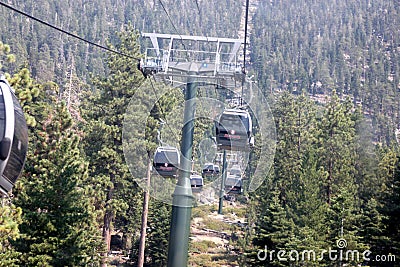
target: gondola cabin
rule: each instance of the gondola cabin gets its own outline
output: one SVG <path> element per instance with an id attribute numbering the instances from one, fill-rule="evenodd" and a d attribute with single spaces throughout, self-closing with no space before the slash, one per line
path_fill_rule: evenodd
<path id="1" fill-rule="evenodd" d="M 220 167 L 218 165 L 214 165 L 214 176 L 217 177 L 219 176 L 220 172 Z"/>
<path id="2" fill-rule="evenodd" d="M 154 155 L 153 166 L 156 172 L 160 175 L 164 177 L 175 177 L 177 174 L 180 163 L 180 154 L 177 148 L 173 147 L 158 147 L 156 150 Z"/>
<path id="3" fill-rule="evenodd" d="M 228 174 L 225 183 L 225 192 L 229 194 L 240 194 L 243 192 L 242 183 L 242 179 L 237 177 L 234 175 Z"/>
<path id="4" fill-rule="evenodd" d="M 26 157 L 28 144 L 28 130 L 22 108 L 7 81 L 2 77 L 0 80 L 0 176 L 0 194 L 7 194 L 11 191 L 23 168 Z"/>
<path id="5" fill-rule="evenodd" d="M 190 175 L 190 180 L 192 191 L 193 192 L 197 192 L 201 191 L 202 187 L 203 187 L 204 183 L 203 177 L 197 174 L 194 174 Z"/>
<path id="6" fill-rule="evenodd" d="M 254 139 L 252 135 L 252 120 L 250 115 L 247 111 L 238 109 L 225 109 L 216 123 L 216 138 L 217 144 L 219 149 L 232 150 L 249 150 L 254 144 Z"/>
<path id="7" fill-rule="evenodd" d="M 212 163 L 206 163 L 203 168 L 202 171 L 202 176 L 203 178 L 210 177 L 215 177 L 219 175 L 220 171 L 220 170 L 219 166 Z"/>
<path id="8" fill-rule="evenodd" d="M 238 178 L 241 178 L 242 177 L 242 173 L 241 168 L 239 165 L 233 165 L 229 171 L 229 175 L 230 174 Z"/>

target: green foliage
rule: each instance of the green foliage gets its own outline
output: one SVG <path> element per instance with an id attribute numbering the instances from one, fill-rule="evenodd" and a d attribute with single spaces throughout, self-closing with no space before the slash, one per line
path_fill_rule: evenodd
<path id="1" fill-rule="evenodd" d="M 398 230 L 393 222 L 397 221 L 397 217 L 393 217 L 398 206 L 396 179 L 398 161 L 396 149 L 379 148 L 375 149 L 368 144 L 372 140 L 358 131 L 361 120 L 348 101 L 341 102 L 337 96 L 333 95 L 325 107 L 320 108 L 320 118 L 314 113 L 315 107 L 298 97 L 293 97 L 284 93 L 278 99 L 274 107 L 277 124 L 278 141 L 274 167 L 274 171 L 267 179 L 268 183 L 258 190 L 251 203 L 256 209 L 254 233 L 247 237 L 253 242 L 247 245 L 247 257 L 246 262 L 252 265 L 273 266 L 288 266 L 295 263 L 276 261 L 258 261 L 257 256 L 258 249 L 282 249 L 286 251 L 293 249 L 298 251 L 313 250 L 318 254 L 324 249 L 337 247 L 336 241 L 342 238 L 347 241 L 346 249 L 362 251 L 370 249 L 374 255 L 395 254 Z M 317 264 L 312 262 L 303 262 L 308 266 L 331 266 L 333 262 L 326 259 Z M 299 131 L 299 120 L 302 116 L 304 120 Z M 361 262 L 353 261 L 348 264 L 358 264 Z M 300 103 L 302 112 L 297 112 Z"/>
<path id="2" fill-rule="evenodd" d="M 16 73 L 11 77 L 8 73 L 6 76 L 11 86 L 15 91 L 15 93 L 18 98 L 23 109 L 26 120 L 29 127 L 35 127 L 37 123 L 37 118 L 42 110 L 37 107 L 41 104 L 35 102 L 38 97 L 39 97 L 40 91 L 44 91 L 43 90 L 40 85 L 35 82 L 31 77 L 29 70 L 25 68 L 23 68 Z"/>
<path id="3" fill-rule="evenodd" d="M 141 192 L 134 182 L 125 162 L 122 144 L 122 134 L 124 115 L 130 99 L 143 80 L 142 75 L 135 67 L 137 62 L 131 58 L 118 56 L 110 53 L 107 62 L 109 70 L 107 77 L 94 77 L 92 81 L 97 90 L 85 99 L 81 106 L 83 121 L 82 128 L 84 132 L 83 147 L 89 163 L 89 174 L 90 180 L 86 183 L 90 188 L 90 194 L 98 216 L 97 220 L 102 229 L 102 234 L 105 244 L 106 251 L 110 250 L 111 232 L 114 228 L 121 229 L 129 240 L 138 228 L 140 217 L 140 198 Z M 139 58 L 139 46 L 136 41 L 137 33 L 129 26 L 119 34 L 119 43 L 115 49 Z"/>
<path id="4" fill-rule="evenodd" d="M 167 266 L 167 259 L 168 245 L 169 235 L 170 219 L 172 210 L 172 206 L 167 204 L 162 203 L 158 201 L 154 201 L 150 204 L 149 211 L 148 223 L 147 238 L 146 245 L 145 254 L 148 259 L 147 266 Z"/>
<path id="5" fill-rule="evenodd" d="M 301 96 L 296 98 L 292 95 L 288 93 L 283 93 L 277 100 L 275 104 L 274 115 L 277 127 L 276 127 L 278 139 L 274 168 L 275 172 L 274 181 L 279 189 L 280 193 L 280 198 L 286 206 L 294 209 L 299 201 L 299 197 L 297 188 L 301 187 L 304 182 L 301 178 L 303 171 L 302 166 L 308 167 L 304 164 L 308 151 L 311 149 L 310 144 L 316 141 L 315 108 L 305 96 Z"/>
<path id="6" fill-rule="evenodd" d="M 300 1 L 276 1 L 269 3 L 260 2 L 253 18 L 254 28 L 251 37 L 252 60 L 255 73 L 261 87 L 272 92 L 284 90 L 297 94 L 302 92 L 306 92 L 316 97 L 317 101 L 324 102 L 324 96 L 329 95 L 335 90 L 340 97 L 350 96 L 352 102 L 360 105 L 363 111 L 374 117 L 374 140 L 390 144 L 394 141 L 393 134 L 399 120 L 397 107 L 399 102 L 398 94 L 399 66 L 398 55 L 395 48 L 400 38 L 395 32 L 398 25 L 392 21 L 400 14 L 396 4 L 386 0 L 378 2 L 362 1 L 317 1 L 302 0 Z"/>
<path id="7" fill-rule="evenodd" d="M 379 231 L 367 240 L 378 247 L 379 252 L 382 250 L 388 254 L 388 252 L 395 255 L 397 260 L 400 255 L 399 247 L 400 241 L 400 228 L 399 224 L 400 216 L 400 159 L 398 150 L 388 149 L 384 154 L 380 167 L 382 169 L 387 173 L 386 178 L 382 186 L 383 192 L 382 191 L 381 206 L 377 207 L 380 212 L 380 214 L 373 213 L 374 216 L 370 216 L 371 222 L 377 224 L 372 230 L 377 227 L 379 228 L 374 231 Z M 383 231 L 383 236 L 380 235 Z M 382 221 L 383 225 L 380 225 Z"/>
<path id="8" fill-rule="evenodd" d="M 68 131 L 56 136 L 42 136 L 44 142 L 52 144 L 36 150 L 37 156 L 37 164 L 33 166 L 27 163 L 27 172 L 30 176 L 30 180 L 22 182 L 23 188 L 15 202 L 24 209 L 24 222 L 21 226 L 21 231 L 25 235 L 14 244 L 24 254 L 23 259 L 26 265 L 49 264 L 56 266 L 63 266 L 67 265 L 76 266 L 95 261 L 96 256 L 95 251 L 98 246 L 98 235 L 90 201 L 86 196 L 85 187 L 83 183 L 87 178 L 87 164 L 81 160 L 77 146 L 79 139 Z"/>
<path id="9" fill-rule="evenodd" d="M 12 52 L 18 57 L 18 61 L 29 66 L 33 76 L 41 81 L 47 81 L 51 79 L 61 86 L 61 93 L 68 87 L 65 78 L 71 67 L 75 70 L 78 77 L 89 84 L 92 73 L 103 76 L 108 74 L 108 63 L 102 50 L 64 34 L 2 7 L 0 11 L 3 28 L 2 35 L 12 47 Z M 140 31 L 147 32 L 176 33 L 159 2 L 143 0 L 132 2 L 106 1 L 98 2 L 74 1 L 70 0 L 62 1 L 38 0 L 33 3 L 23 2 L 19 3 L 15 2 L 9 3 L 16 8 L 67 31 L 104 46 L 106 45 L 106 40 L 115 45 L 120 41 L 116 33 L 121 31 L 128 23 L 132 23 Z M 206 1 L 200 4 L 201 13 L 193 12 L 182 12 L 182 10 L 197 10 L 195 1 L 183 1 L 178 3 L 170 0 L 163 0 L 164 4 L 167 8 L 169 15 L 174 18 L 174 23 L 179 30 L 180 34 L 188 34 L 227 37 L 237 37 L 237 28 L 240 23 L 240 16 L 232 16 L 230 12 L 241 14 L 241 3 L 226 1 Z M 13 72 L 17 66 L 12 63 L 8 72 Z M 215 24 L 215 20 L 227 22 Z M 144 43 L 143 39 L 138 40 Z"/>
<path id="10" fill-rule="evenodd" d="M 347 187 L 348 190 L 354 190 L 351 192 L 355 194 L 357 189 L 353 178 L 355 170 L 354 167 L 355 150 L 354 143 L 355 133 L 354 122 L 352 121 L 351 114 L 352 105 L 348 100 L 343 103 L 340 102 L 338 96 L 334 93 L 328 103 L 319 125 L 320 133 L 318 137 L 320 164 L 328 172 L 325 185 L 326 200 L 329 204 L 332 196 L 337 195 L 342 187 Z"/>
<path id="11" fill-rule="evenodd" d="M 18 227 L 22 221 L 21 216 L 22 211 L 20 207 L 16 207 L 12 204 L 6 204 L 3 198 L 2 203 L 0 210 L 0 267 L 19 266 L 19 259 L 22 255 L 19 253 L 11 246 L 10 241 L 14 240 L 20 236 L 20 233 Z"/>
<path id="12" fill-rule="evenodd" d="M 189 250 L 194 253 L 206 253 L 210 250 L 216 249 L 217 245 L 215 242 L 208 240 L 203 240 L 201 241 L 195 242 L 191 242 L 190 244 L 190 248 Z"/>
<path id="13" fill-rule="evenodd" d="M 21 235 L 12 243 L 16 250 L 21 253 L 20 261 L 23 266 L 78 266 L 98 263 L 99 236 L 91 201 L 86 193 L 87 169 L 87 162 L 82 159 L 78 145 L 79 137 L 72 127 L 72 120 L 64 104 L 57 102 L 51 90 L 57 88 L 52 85 L 34 85 L 24 88 L 24 84 L 34 84 L 34 81 L 30 79 L 23 81 L 29 75 L 23 69 L 22 76 L 14 76 L 15 85 L 22 92 L 34 92 L 33 96 L 35 101 L 24 103 L 24 107 L 35 120 L 30 125 L 30 139 L 28 155 L 23 176 L 15 187 L 15 204 L 22 209 L 23 213 L 20 229 Z"/>
<path id="14" fill-rule="evenodd" d="M 292 244 L 296 243 L 294 232 L 295 226 L 293 220 L 288 217 L 286 211 L 285 211 L 279 198 L 279 191 L 275 189 L 272 194 L 268 194 L 268 198 L 263 200 L 263 204 L 264 209 L 259 212 L 255 229 L 256 233 L 254 239 L 253 238 L 254 251 L 263 250 L 267 248 L 268 251 L 273 250 L 285 249 L 289 250 L 294 248 Z M 264 266 L 266 262 L 258 258 L 256 252 L 249 255 L 248 262 L 252 264 L 252 266 Z M 271 266 L 285 266 L 276 259 L 270 260 L 268 253 L 268 259 L 267 263 Z"/>
<path id="15" fill-rule="evenodd" d="M 397 1 L 319 1 L 298 0 L 294 1 L 259 1 L 251 30 L 251 58 L 253 71 L 260 86 L 271 93 L 285 91 L 301 95 L 297 97 L 285 93 L 277 99 L 274 107 L 278 136 L 277 150 L 273 170 L 262 187 L 252 197 L 249 219 L 249 250 L 266 246 L 275 248 L 322 249 L 335 245 L 335 240 L 343 234 L 351 248 L 369 248 L 375 253 L 395 253 L 399 259 L 399 199 L 398 150 L 395 146 L 395 130 L 399 124 L 399 82 L 398 27 L 399 10 Z M 22 104 L 30 130 L 29 154 L 24 177 L 15 187 L 16 201 L 23 212 L 20 231 L 15 248 L 24 254 L 15 258 L 8 238 L 0 242 L 9 249 L 0 255 L 2 265 L 12 266 L 6 259 L 21 259 L 25 265 L 33 266 L 50 264 L 61 247 L 69 246 L 78 221 L 83 221 L 85 231 L 91 232 L 96 225 L 92 216 L 109 232 L 113 227 L 123 231 L 125 236 L 134 236 L 139 224 L 141 195 L 130 174 L 123 158 L 122 145 L 122 126 L 127 104 L 143 80 L 136 69 L 136 61 L 112 53 L 105 59 L 99 50 L 75 41 L 32 20 L 26 20 L 4 8 L 2 14 L 3 36 L 13 47 L 0 43 L 0 50 L 2 70 L 17 74 L 7 76 Z M 175 31 L 158 1 L 63 1 L 37 0 L 18 3 L 18 8 L 90 40 L 109 41 L 110 47 L 140 58 L 138 34 L 130 27 L 115 35 L 129 20 L 142 31 L 171 33 Z M 180 33 L 236 38 L 240 21 L 241 1 L 199 1 L 201 12 L 181 12 L 196 9 L 194 1 L 165 1 L 165 5 Z M 56 100 L 69 85 L 66 81 L 71 69 L 82 81 L 89 81 L 89 73 L 100 75 L 91 81 L 92 90 L 82 105 L 83 121 L 78 135 L 63 106 Z M 157 146 L 156 137 L 159 118 L 173 109 L 173 103 L 182 96 L 172 94 L 161 99 L 148 118 L 145 113 L 146 125 L 146 135 L 135 140 L 150 153 Z M 149 234 L 150 264 L 157 266 L 165 263 L 167 237 Z M 179 117 L 169 115 L 171 127 L 164 132 L 163 140 L 177 142 Z M 168 226 L 151 217 L 152 233 L 166 234 Z M 12 214 L 13 207 L 4 217 L 15 233 L 19 219 Z M 13 54 L 17 55 L 28 69 L 17 69 Z M 65 214 L 71 220 L 61 221 L 49 216 Z M 57 212 L 53 198 L 67 207 Z M 315 105 L 300 93 L 311 95 L 321 106 Z M 38 84 L 30 75 L 42 82 L 51 80 L 61 85 L 60 89 L 52 82 Z M 204 137 L 197 126 L 195 143 Z M 206 128 L 205 121 L 197 121 L 195 125 Z M 70 235 L 59 234 L 57 230 L 70 231 Z M 85 222 L 79 214 L 89 214 Z M 99 247 L 94 240 L 88 247 Z M 22 247 L 22 239 L 31 252 Z M 154 83 L 156 92 L 162 86 Z M 201 263 L 206 266 L 212 259 L 205 257 L 209 261 Z M 362 136 L 360 128 L 368 133 Z M 85 139 L 79 144 L 81 134 Z M 161 217 L 168 218 L 167 211 Z M 334 264 L 325 262 L 320 265 Z"/>
<path id="16" fill-rule="evenodd" d="M 11 63 L 15 63 L 15 55 L 11 53 L 11 50 L 9 45 L 4 43 L 0 41 L 0 58 L 1 56 L 0 63 L 0 69 L 3 70 L 5 69 L 6 70 L 12 66 L 13 64 Z"/>

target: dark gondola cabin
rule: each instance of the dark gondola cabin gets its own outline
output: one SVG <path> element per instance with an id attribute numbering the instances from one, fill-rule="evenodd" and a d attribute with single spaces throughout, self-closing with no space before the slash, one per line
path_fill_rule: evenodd
<path id="1" fill-rule="evenodd" d="M 202 187 L 203 187 L 204 183 L 203 177 L 197 174 L 194 174 L 190 175 L 190 180 L 192 191 L 193 192 L 197 192 L 201 191 Z"/>
<path id="2" fill-rule="evenodd" d="M 23 168 L 26 158 L 28 143 L 28 130 L 24 115 L 20 104 L 6 80 L 2 77 L 0 80 L 0 175 L 0 194 L 8 194 L 11 190 L 19 176 Z"/>
<path id="3" fill-rule="evenodd" d="M 203 168 L 202 171 L 202 176 L 203 178 L 210 177 L 215 177 L 219 175 L 220 170 L 219 166 L 212 163 L 206 163 Z"/>
<path id="4" fill-rule="evenodd" d="M 154 155 L 153 166 L 156 171 L 160 175 L 164 177 L 175 177 L 177 174 L 180 162 L 180 155 L 178 149 L 174 147 L 158 147 Z"/>
<path id="5" fill-rule="evenodd" d="M 254 140 L 252 134 L 252 121 L 250 115 L 247 111 L 243 110 L 235 109 L 225 109 L 216 124 L 216 138 L 217 144 L 219 149 L 232 150 L 249 150 L 254 144 Z"/>
<path id="6" fill-rule="evenodd" d="M 225 192 L 229 194 L 241 194 L 243 190 L 242 187 L 242 180 L 234 175 L 228 175 L 225 182 Z"/>

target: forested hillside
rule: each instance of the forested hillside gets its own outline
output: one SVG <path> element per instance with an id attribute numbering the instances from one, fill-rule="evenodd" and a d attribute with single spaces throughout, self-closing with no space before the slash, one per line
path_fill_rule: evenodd
<path id="1" fill-rule="evenodd" d="M 397 266 L 400 258 L 400 153 L 396 137 L 400 122 L 400 75 L 399 71 L 400 35 L 400 7 L 398 2 L 387 0 L 317 1 L 313 0 L 267 1 L 250 0 L 256 9 L 251 22 L 247 71 L 267 98 L 274 116 L 277 138 L 273 165 L 262 186 L 255 191 L 238 197 L 239 209 L 231 202 L 230 212 L 242 214 L 246 222 L 235 222 L 234 226 L 212 221 L 208 216 L 214 208 L 195 208 L 193 217 L 203 215 L 203 225 L 229 236 L 229 245 L 221 249 L 216 243 L 191 241 L 189 261 L 190 266 L 334 266 Z M 165 85 L 146 79 L 136 67 L 144 51 L 144 41 L 139 32 L 151 32 L 237 38 L 245 1 L 189 0 L 99 0 L 89 1 L 11 0 L 6 3 L 30 15 L 90 41 L 131 56 L 127 57 L 93 46 L 0 5 L 1 44 L 0 49 L 1 71 L 5 73 L 22 104 L 29 127 L 29 151 L 24 170 L 10 198 L 4 198 L 0 210 L 0 266 L 137 266 L 143 198 L 143 190 L 136 183 L 125 161 L 122 140 L 125 113 L 132 96 L 146 98 L 147 88 L 157 91 Z M 171 206 L 152 198 L 150 202 L 144 266 L 166 266 Z M 134 140 L 152 156 L 156 147 L 160 120 L 173 116 L 174 107 L 183 96 L 180 91 L 161 99 L 146 119 L 146 135 Z M 360 252 L 360 258 L 334 260 L 322 252 L 332 248 L 344 253 L 348 250 Z M 250 156 L 252 160 L 246 170 L 246 176 L 251 177 L 258 163 L 257 138 L 256 147 Z M 309 260 L 300 257 L 302 252 L 314 251 L 319 259 Z M 199 251 L 211 253 L 218 248 L 220 255 L 198 258 Z M 286 251 L 286 262 L 277 256 L 278 249 Z M 195 144 L 199 144 L 202 133 L 197 132 Z M 369 250 L 369 262 L 361 254 Z M 168 129 L 176 136 L 181 129 Z M 339 247 L 337 240 L 346 241 L 345 246 Z M 384 257 L 388 260 L 377 262 L 377 256 Z M 142 167 L 149 162 L 137 162 Z"/>
<path id="2" fill-rule="evenodd" d="M 399 116 L 399 50 L 400 36 L 398 32 L 399 16 L 400 11 L 398 1 L 377 1 L 279 1 L 261 2 L 254 19 L 254 32 L 252 36 L 252 63 L 261 87 L 270 92 L 285 90 L 298 94 L 304 92 L 314 95 L 330 94 L 334 89 L 342 99 L 348 95 L 355 105 L 360 105 L 364 113 L 370 115 L 376 128 L 376 139 L 380 142 L 392 142 L 395 130 L 400 122 Z"/>
<path id="3" fill-rule="evenodd" d="M 155 32 L 213 36 L 236 37 L 240 21 L 241 5 L 240 1 L 202 1 L 200 14 L 197 9 L 195 1 L 187 1 L 179 2 L 167 0 L 162 2 L 174 24 L 173 26 L 159 1 L 136 0 L 106 1 L 99 0 L 91 1 L 50 1 L 46 0 L 32 1 L 12 1 L 7 3 L 26 13 L 86 39 L 104 46 L 108 43 L 115 43 L 116 33 L 122 29 L 124 25 L 131 23 L 139 32 Z M 3 7 L 0 10 L 1 17 L 2 41 L 9 44 L 13 44 L 13 52 L 19 56 L 19 62 L 27 64 L 33 75 L 40 81 L 52 80 L 61 85 L 65 84 L 71 68 L 82 81 L 89 82 L 90 73 L 105 74 L 107 68 L 102 51 L 34 21 Z"/>

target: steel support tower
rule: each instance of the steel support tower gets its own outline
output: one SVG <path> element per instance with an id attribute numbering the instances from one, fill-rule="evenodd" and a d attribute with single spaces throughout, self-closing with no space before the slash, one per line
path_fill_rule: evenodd
<path id="1" fill-rule="evenodd" d="M 182 132 L 182 142 L 181 146 L 182 160 L 181 164 L 182 168 L 179 175 L 178 180 L 173 196 L 173 204 L 168 255 L 168 267 L 180 267 L 187 266 L 189 237 L 190 231 L 190 221 L 193 197 L 190 185 L 190 166 L 189 161 L 192 157 L 192 150 L 194 126 L 195 100 L 197 87 L 201 84 L 213 84 L 237 92 L 241 89 L 242 82 L 245 78 L 242 64 L 238 63 L 239 50 L 244 42 L 243 38 L 239 39 L 208 37 L 151 33 L 142 33 L 142 37 L 150 39 L 151 47 L 146 48 L 144 58 L 140 63 L 139 67 L 145 76 L 153 75 L 156 80 L 171 84 L 177 83 L 186 84 L 184 119 L 184 126 Z"/>

